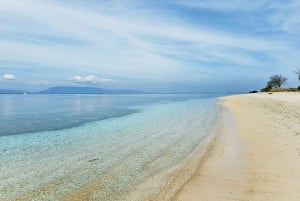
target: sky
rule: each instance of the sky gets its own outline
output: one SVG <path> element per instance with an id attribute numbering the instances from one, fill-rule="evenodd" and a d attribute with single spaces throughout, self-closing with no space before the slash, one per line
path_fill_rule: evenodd
<path id="1" fill-rule="evenodd" d="M 0 0 L 0 88 L 13 89 L 22 89 L 35 91 L 55 86 L 89 86 L 113 89 L 133 89 L 151 92 L 240 92 L 259 89 L 264 87 L 270 76 L 274 74 L 281 74 L 289 79 L 284 87 L 294 87 L 300 84 L 294 71 L 300 68 L 300 0 L 229 0 L 99 0 Z"/>

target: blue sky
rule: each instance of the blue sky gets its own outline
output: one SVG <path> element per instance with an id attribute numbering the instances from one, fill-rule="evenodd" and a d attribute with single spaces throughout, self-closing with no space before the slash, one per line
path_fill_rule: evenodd
<path id="1" fill-rule="evenodd" d="M 62 85 L 94 86 L 106 88 L 125 88 L 149 91 L 171 92 L 244 91 L 263 88 L 270 75 L 281 73 L 288 78 L 287 86 L 295 86 L 299 84 L 294 71 L 300 67 L 300 0 L 283 0 L 279 1 L 269 0 L 233 0 L 229 1 L 221 0 L 154 0 L 150 1 L 140 0 L 60 0 L 0 0 L 0 88 L 19 88 L 29 90 L 37 90 L 53 86 Z"/>

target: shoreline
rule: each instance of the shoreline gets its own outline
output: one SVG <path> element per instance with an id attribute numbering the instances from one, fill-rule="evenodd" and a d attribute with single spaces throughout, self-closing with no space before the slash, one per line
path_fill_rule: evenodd
<path id="1" fill-rule="evenodd" d="M 216 104 L 218 112 L 217 118 L 213 129 L 209 136 L 207 136 L 205 140 L 203 140 L 208 142 L 204 143 L 206 146 L 202 152 L 200 157 L 197 163 L 196 167 L 193 172 L 187 180 L 187 181 L 182 184 L 175 192 L 172 196 L 171 195 L 170 201 L 177 201 L 178 196 L 179 196 L 186 186 L 190 184 L 198 174 L 201 169 L 206 162 L 211 156 L 216 146 L 220 134 L 219 129 L 220 131 L 220 125 L 222 124 L 223 120 L 222 118 L 223 114 L 223 109 L 221 103 L 222 101 L 219 97 L 216 101 Z M 203 150 L 203 146 L 198 146 L 202 147 Z"/>
<path id="2" fill-rule="evenodd" d="M 300 186 L 300 93 L 279 93 L 270 95 L 261 93 L 258 94 L 249 94 L 229 96 L 221 98 L 222 116 L 222 121 L 215 145 L 209 157 L 199 169 L 189 183 L 183 187 L 174 200 L 179 201 L 190 201 L 203 200 L 207 201 L 256 200 L 258 201 L 263 200 L 277 201 L 288 200 L 295 201 L 300 200 L 300 194 L 298 190 Z"/>
<path id="3" fill-rule="evenodd" d="M 240 179 L 241 172 L 245 172 L 245 161 L 243 158 L 243 153 L 240 140 L 236 134 L 233 118 L 229 110 L 224 105 L 224 99 L 220 97 L 217 103 L 219 110 L 219 118 L 216 123 L 216 127 L 214 135 L 214 142 L 211 146 L 206 157 L 195 173 L 193 178 L 191 178 L 189 183 L 182 187 L 181 191 L 177 193 L 176 197 L 172 200 L 177 201 L 198 201 L 200 198 L 206 201 L 211 200 L 221 201 L 223 195 L 229 196 L 237 188 L 245 188 L 243 185 L 245 178 Z M 236 182 L 229 182 L 234 181 Z"/>

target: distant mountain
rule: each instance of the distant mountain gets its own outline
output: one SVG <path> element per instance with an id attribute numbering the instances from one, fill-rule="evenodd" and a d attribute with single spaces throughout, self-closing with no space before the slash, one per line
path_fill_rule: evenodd
<path id="1" fill-rule="evenodd" d="M 25 91 L 17 90 L 2 89 L 0 89 L 0 94 L 22 94 L 27 93 Z"/>
<path id="2" fill-rule="evenodd" d="M 140 94 L 145 93 L 140 91 L 130 90 L 125 89 L 123 90 L 111 90 L 93 87 L 82 87 L 64 86 L 56 86 L 58 87 L 53 87 L 37 93 L 42 94 Z"/>

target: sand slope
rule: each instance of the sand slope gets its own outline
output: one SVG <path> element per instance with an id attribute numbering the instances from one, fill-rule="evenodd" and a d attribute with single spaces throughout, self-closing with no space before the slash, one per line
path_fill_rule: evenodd
<path id="1" fill-rule="evenodd" d="M 225 97 L 223 105 L 227 108 L 232 116 L 237 131 L 230 130 L 230 117 L 226 118 L 226 111 L 223 115 L 223 125 L 221 125 L 221 132 L 211 156 L 195 177 L 183 190 L 175 199 L 179 201 L 194 201 L 192 200 L 207 201 L 239 200 L 260 201 L 266 200 L 275 201 L 300 201 L 300 93 L 277 93 L 275 94 L 254 94 Z"/>

